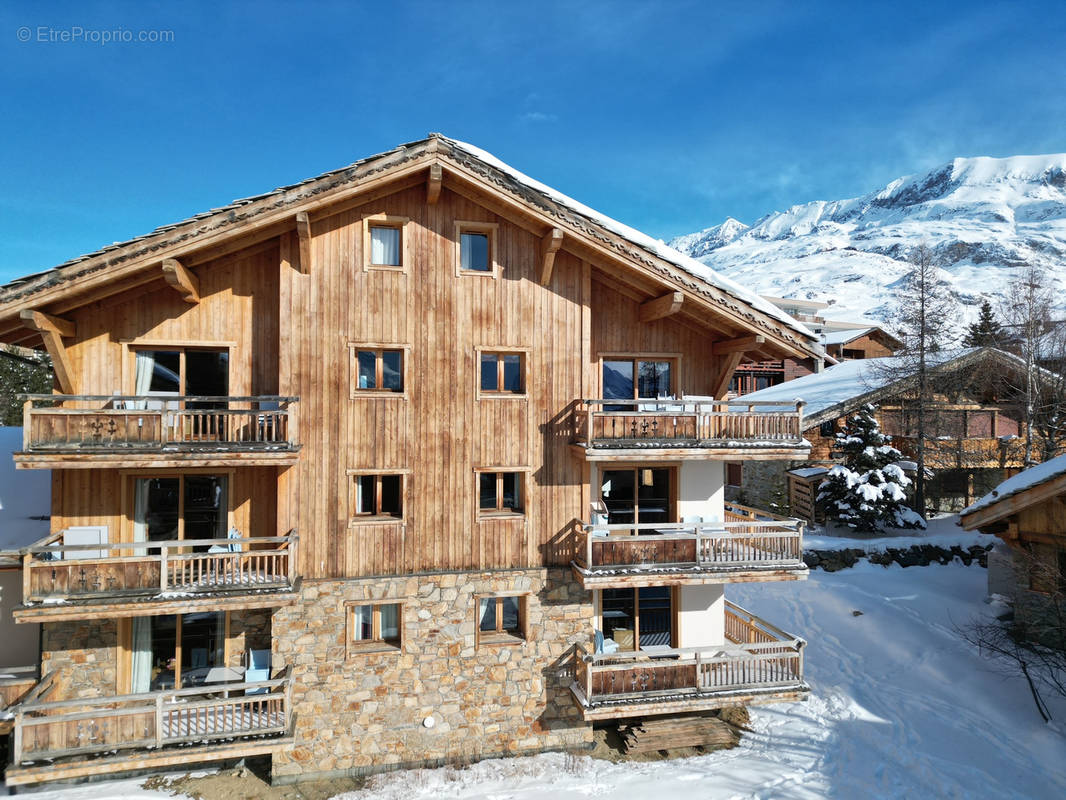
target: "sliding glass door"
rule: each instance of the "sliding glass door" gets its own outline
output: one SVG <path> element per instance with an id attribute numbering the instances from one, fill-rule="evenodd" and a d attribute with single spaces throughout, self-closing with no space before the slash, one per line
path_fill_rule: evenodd
<path id="1" fill-rule="evenodd" d="M 148 542 L 181 539 L 222 539 L 227 536 L 229 503 L 227 475 L 192 474 L 134 479 L 133 542 Z M 197 550 L 207 549 L 207 546 L 198 546 Z"/>
<path id="2" fill-rule="evenodd" d="M 605 639 L 611 639 L 617 643 L 619 650 L 628 651 L 639 649 L 670 648 L 675 644 L 673 593 L 670 587 L 642 587 L 644 588 L 604 589 L 601 594 L 602 631 Z"/>
<path id="3" fill-rule="evenodd" d="M 212 675 L 211 670 L 225 665 L 225 641 L 226 629 L 224 612 L 207 612 L 181 615 L 166 615 L 133 618 L 131 628 L 131 689 L 133 693 L 200 686 L 212 682 L 221 682 L 225 676 Z"/>
<path id="4" fill-rule="evenodd" d="M 673 484 L 673 467 L 646 468 L 606 469 L 601 472 L 600 497 L 607 509 L 609 524 L 665 523 L 674 521 Z"/>

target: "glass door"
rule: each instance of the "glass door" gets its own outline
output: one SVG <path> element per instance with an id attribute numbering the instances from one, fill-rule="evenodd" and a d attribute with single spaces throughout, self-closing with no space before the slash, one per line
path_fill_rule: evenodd
<path id="1" fill-rule="evenodd" d="M 672 467 L 646 468 L 607 469 L 601 473 L 600 496 L 607 510 L 609 524 L 626 524 L 667 523 L 673 521 Z M 654 529 L 645 532 L 654 534 Z"/>

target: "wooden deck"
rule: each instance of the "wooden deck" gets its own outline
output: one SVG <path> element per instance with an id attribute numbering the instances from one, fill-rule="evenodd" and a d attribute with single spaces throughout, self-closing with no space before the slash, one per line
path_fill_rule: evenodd
<path id="1" fill-rule="evenodd" d="M 762 619 L 727 601 L 725 615 L 726 644 L 714 647 L 668 649 L 650 653 L 639 650 L 631 653 L 591 654 L 581 646 L 577 647 L 573 695 L 587 721 L 705 710 L 732 705 L 744 705 L 801 699 L 810 690 L 803 678 L 803 640 L 779 629 Z"/>
<path id="2" fill-rule="evenodd" d="M 52 699 L 57 683 L 54 673 L 44 677 L 16 707 L 11 744 L 11 762 L 5 780 L 11 786 L 99 774 L 231 758 L 269 752 L 291 740 L 291 667 L 269 680 L 106 697 L 60 700 Z"/>
<path id="3" fill-rule="evenodd" d="M 295 463 L 295 455 L 299 448 L 296 437 L 295 398 L 272 396 L 243 397 L 68 395 L 29 395 L 24 408 L 24 439 L 22 452 L 14 454 L 19 468 L 88 468 L 99 466 L 104 457 L 108 466 L 187 465 L 191 463 L 257 465 Z"/>
<path id="4" fill-rule="evenodd" d="M 17 621 L 57 621 L 72 613 L 77 617 L 99 613 L 116 614 L 115 604 L 124 606 L 117 616 L 168 613 L 157 606 L 172 599 L 186 607 L 200 595 L 211 605 L 236 600 L 240 607 L 267 607 L 279 604 L 269 595 L 293 591 L 297 580 L 297 533 L 291 530 L 285 537 L 256 537 L 235 539 L 175 540 L 138 543 L 64 544 L 62 530 L 28 548 L 23 558 L 23 606 L 13 612 Z M 253 606 L 244 602 L 251 597 Z"/>
<path id="5" fill-rule="evenodd" d="M 575 572 L 585 588 L 600 588 L 701 583 L 738 582 L 754 580 L 790 580 L 807 577 L 807 568 L 802 558 L 803 523 L 797 520 L 770 520 L 732 519 L 724 523 L 710 524 L 673 523 L 657 524 L 585 525 L 574 564 Z"/>
<path id="6" fill-rule="evenodd" d="M 575 411 L 574 444 L 590 460 L 629 460 L 633 458 L 692 457 L 745 454 L 749 457 L 771 454 L 775 457 L 804 457 L 807 449 L 802 432 L 802 403 L 796 403 L 794 411 L 784 411 L 780 403 L 748 403 L 700 399 L 664 400 L 629 400 L 595 399 L 586 401 Z"/>

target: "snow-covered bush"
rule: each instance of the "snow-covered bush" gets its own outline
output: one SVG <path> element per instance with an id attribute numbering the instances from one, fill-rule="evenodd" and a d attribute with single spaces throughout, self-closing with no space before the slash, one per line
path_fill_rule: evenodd
<path id="1" fill-rule="evenodd" d="M 898 463 L 903 455 L 889 444 L 892 438 L 882 433 L 874 415 L 875 407 L 868 404 L 849 420 L 845 430 L 837 434 L 834 453 L 843 458 L 843 463 L 830 469 L 818 490 L 817 502 L 828 518 L 860 531 L 873 532 L 882 530 L 882 526 L 901 528 L 925 528 L 925 521 L 905 504 L 905 489 L 911 482 Z"/>

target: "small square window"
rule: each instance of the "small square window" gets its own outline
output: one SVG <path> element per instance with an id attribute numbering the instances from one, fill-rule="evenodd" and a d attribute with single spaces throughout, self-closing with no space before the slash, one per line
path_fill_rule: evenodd
<path id="1" fill-rule="evenodd" d="M 477 597 L 477 639 L 479 645 L 492 644 L 518 644 L 526 638 L 526 623 L 528 600 L 526 595 Z"/>
<path id="2" fill-rule="evenodd" d="M 524 364 L 525 358 L 524 353 L 510 353 L 488 352 L 483 351 L 480 355 L 480 391 L 484 394 L 523 394 L 525 390 Z"/>
<path id="3" fill-rule="evenodd" d="M 499 270 L 496 255 L 496 239 L 498 227 L 496 223 L 470 222 L 455 222 L 456 228 L 455 253 L 456 275 L 480 275 L 498 278 Z"/>
<path id="4" fill-rule="evenodd" d="M 363 262 L 363 271 L 380 270 L 405 272 L 408 264 L 407 217 L 380 215 L 364 215 Z"/>
<path id="5" fill-rule="evenodd" d="M 352 356 L 352 372 L 353 382 L 351 396 L 356 397 L 372 394 L 402 394 L 405 388 L 404 371 L 405 354 L 402 348 L 381 348 L 370 346 L 349 345 Z"/>
<path id="6" fill-rule="evenodd" d="M 366 604 L 350 603 L 346 605 L 348 613 L 348 622 L 347 651 L 349 657 L 362 652 L 373 652 L 399 649 L 402 644 L 402 603 L 380 603 Z"/>
<path id="7" fill-rule="evenodd" d="M 489 472 L 483 471 L 478 473 L 479 509 L 482 514 L 503 513 L 521 513 L 523 508 L 523 473 L 511 471 L 505 472 Z"/>
<path id="8" fill-rule="evenodd" d="M 404 476 L 400 474 L 357 474 L 352 476 L 351 517 L 353 521 L 379 520 L 403 520 L 403 498 Z"/>

